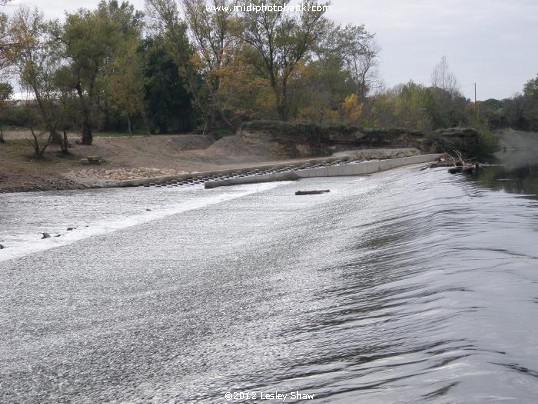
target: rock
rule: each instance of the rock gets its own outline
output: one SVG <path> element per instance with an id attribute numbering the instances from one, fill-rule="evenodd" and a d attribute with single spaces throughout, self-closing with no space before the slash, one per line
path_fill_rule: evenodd
<path id="1" fill-rule="evenodd" d="M 0 250 L 1 250 L 6 248 L 4 245 L 0 244 Z"/>
<path id="2" fill-rule="evenodd" d="M 70 227 L 66 229 L 68 230 L 66 231 L 71 231 L 77 228 L 73 227 Z"/>
<path id="3" fill-rule="evenodd" d="M 103 163 L 103 159 L 99 156 L 87 156 L 86 158 L 82 158 L 80 161 L 81 164 L 86 165 L 100 165 Z"/>
<path id="4" fill-rule="evenodd" d="M 43 234 L 42 232 L 42 239 L 52 238 L 50 237 L 52 236 L 48 233 L 44 232 Z"/>

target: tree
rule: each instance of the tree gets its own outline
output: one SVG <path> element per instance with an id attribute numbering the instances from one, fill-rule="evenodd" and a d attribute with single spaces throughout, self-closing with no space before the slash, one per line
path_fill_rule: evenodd
<path id="1" fill-rule="evenodd" d="M 375 35 L 367 31 L 363 25 L 354 25 L 338 26 L 331 22 L 326 35 L 317 47 L 316 53 L 319 58 L 324 59 L 331 58 L 340 60 L 341 67 L 344 71 L 348 72 L 354 82 L 355 92 L 361 102 L 365 101 L 366 97 L 379 80 L 377 68 L 380 49 L 374 40 Z"/>
<path id="2" fill-rule="evenodd" d="M 357 95 L 353 93 L 346 97 L 342 103 L 340 107 L 340 112 L 343 123 L 348 126 L 354 126 L 358 125 L 361 116 L 362 108 L 362 103 Z"/>
<path id="3" fill-rule="evenodd" d="M 0 13 L 0 71 L 3 76 L 5 68 L 9 65 L 9 60 L 7 54 L 11 45 L 9 39 L 8 20 L 8 16 L 4 13 Z"/>
<path id="4" fill-rule="evenodd" d="M 450 71 L 448 63 L 446 56 L 443 56 L 438 64 L 434 67 L 431 78 L 432 86 L 442 89 L 448 92 L 452 95 L 459 92 L 457 80 L 454 74 Z"/>
<path id="5" fill-rule="evenodd" d="M 149 125 L 146 118 L 144 99 L 145 94 L 143 64 L 142 56 L 138 50 L 139 46 L 139 40 L 133 41 L 125 43 L 123 49 L 111 64 L 108 76 L 108 87 L 111 99 L 118 105 L 125 116 L 127 122 L 129 134 L 132 134 L 132 128 L 131 117 L 136 114 L 140 114 L 144 120 L 145 131 L 149 134 Z"/>
<path id="6" fill-rule="evenodd" d="M 255 119 L 276 119 L 274 109 L 274 95 L 267 79 L 259 74 L 249 62 L 250 56 L 244 50 L 244 45 L 240 44 L 232 61 L 221 69 L 219 95 L 222 104 L 223 112 L 233 120 L 234 124 Z"/>
<path id="7" fill-rule="evenodd" d="M 373 88 L 377 87 L 379 82 L 377 70 L 379 48 L 375 44 L 374 35 L 368 32 L 363 25 L 350 25 L 342 26 L 329 22 L 325 33 L 316 44 L 314 60 L 310 61 L 307 66 L 310 75 L 306 80 L 305 86 L 312 87 L 307 96 L 308 103 L 303 109 L 303 116 L 305 110 L 314 117 L 318 117 L 320 125 L 324 120 L 335 125 L 344 122 L 358 122 L 358 119 L 352 119 L 344 112 L 352 99 L 357 105 L 352 109 L 356 112 L 360 110 L 362 115 L 368 115 L 368 110 L 363 106 L 368 106 L 372 103 L 367 101 L 367 97 Z"/>
<path id="8" fill-rule="evenodd" d="M 8 53 L 8 57 L 17 70 L 21 86 L 32 94 L 32 100 L 27 101 L 31 104 L 35 103 L 41 119 L 41 125 L 49 135 L 49 141 L 55 141 L 62 145 L 62 151 L 67 154 L 67 144 L 63 143 L 58 131 L 63 119 L 59 97 L 56 75 L 63 62 L 61 48 L 51 33 L 54 31 L 54 22 L 45 21 L 43 14 L 37 9 L 20 8 L 14 15 L 10 22 L 9 29 L 10 41 L 12 45 Z M 44 151 L 45 147 L 36 149 L 41 155 Z"/>
<path id="9" fill-rule="evenodd" d="M 523 117 L 527 123 L 526 124 L 529 130 L 538 131 L 538 74 L 537 77 L 526 82 L 524 86 L 524 104 Z"/>
<path id="10" fill-rule="evenodd" d="M 316 43 L 325 32 L 328 21 L 323 17 L 327 6 L 325 3 L 321 4 L 314 1 L 307 1 L 298 7 L 302 10 L 292 14 L 284 10 L 292 6 L 289 0 L 277 0 L 269 8 L 263 0 L 245 0 L 238 3 L 241 26 L 239 37 L 252 49 L 250 62 L 263 77 L 267 79 L 274 94 L 275 106 L 279 119 L 284 121 L 288 120 L 290 111 L 288 85 L 291 77 L 300 63 L 309 57 Z"/>
<path id="11" fill-rule="evenodd" d="M 174 0 L 146 0 L 149 20 L 150 20 L 149 27 L 152 32 L 162 40 L 163 48 L 168 54 L 170 58 L 177 67 L 179 76 L 186 86 L 192 99 L 192 103 L 205 122 L 207 99 L 199 90 L 201 78 L 193 61 L 196 59 L 194 50 L 187 37 L 187 24 L 180 19 L 177 4 Z"/>
<path id="12" fill-rule="evenodd" d="M 180 76 L 178 67 L 166 49 L 165 39 L 160 36 L 145 38 L 143 45 L 144 61 L 144 82 L 145 104 L 151 125 L 157 129 L 160 134 L 166 134 L 171 130 L 185 132 L 193 129 L 193 110 L 189 93 L 185 82 Z"/>
<path id="13" fill-rule="evenodd" d="M 321 125 L 329 124 L 334 125 L 341 124 L 339 109 L 346 97 L 354 92 L 354 84 L 352 79 L 350 73 L 343 68 L 343 63 L 340 55 L 325 54 L 323 57 L 319 57 L 309 63 L 301 69 L 302 76 L 300 82 L 296 83 L 296 87 L 298 87 L 298 114 L 301 119 Z"/>
<path id="14" fill-rule="evenodd" d="M 5 101 L 6 101 L 10 99 L 13 93 L 13 88 L 11 84 L 10 83 L 6 83 L 0 82 L 0 113 L 3 118 L 4 114 L 5 106 Z M 0 143 L 5 143 L 5 141 L 3 135 L 3 127 L 1 122 L 0 125 Z"/>
<path id="15" fill-rule="evenodd" d="M 80 102 L 82 115 L 82 144 L 91 145 L 93 140 L 93 128 L 96 123 L 97 104 L 99 99 L 106 87 L 109 70 L 120 53 L 127 45 L 132 38 L 140 36 L 142 25 L 142 14 L 135 11 L 133 6 L 126 2 L 119 3 L 115 0 L 103 0 L 95 11 L 82 9 L 75 13 L 67 15 L 62 36 L 62 40 L 66 47 L 66 55 L 69 60 L 76 91 Z"/>
<path id="16" fill-rule="evenodd" d="M 422 85 L 410 81 L 410 82 L 400 86 L 397 86 L 395 90 L 396 94 L 395 101 L 395 110 L 396 126 L 400 126 L 408 128 L 423 130 L 428 130 L 432 128 L 431 118 L 424 107 L 425 101 L 427 98 L 427 89 Z"/>
<path id="17" fill-rule="evenodd" d="M 490 129 L 500 129 L 506 126 L 506 118 L 503 113 L 504 106 L 504 102 L 496 99 L 491 98 L 486 100 L 479 103 L 480 118 L 485 121 L 488 125 Z"/>
<path id="18" fill-rule="evenodd" d="M 465 109 L 467 101 L 459 91 L 456 77 L 450 70 L 447 59 L 444 55 L 440 61 L 434 68 L 432 72 L 432 87 L 428 89 L 427 96 L 427 103 L 425 106 L 430 117 L 434 129 L 451 127 L 460 125 L 466 120 Z"/>
<path id="19" fill-rule="evenodd" d="M 202 109 L 205 129 L 213 127 L 218 117 L 227 125 L 233 127 L 232 123 L 225 117 L 221 90 L 222 75 L 229 70 L 225 69 L 234 60 L 235 50 L 238 46 L 237 39 L 233 34 L 234 26 L 234 2 L 230 0 L 211 0 L 211 6 L 206 7 L 206 0 L 182 0 L 185 17 L 195 53 L 194 63 L 202 78 L 201 85 L 194 90 L 201 94 L 197 97 L 203 105 Z"/>
<path id="20" fill-rule="evenodd" d="M 532 99 L 538 101 L 538 74 L 537 77 L 526 82 L 524 86 L 524 96 L 530 99 Z"/>

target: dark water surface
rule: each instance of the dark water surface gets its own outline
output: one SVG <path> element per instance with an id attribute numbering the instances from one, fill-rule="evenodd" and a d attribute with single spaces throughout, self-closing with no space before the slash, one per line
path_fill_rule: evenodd
<path id="1" fill-rule="evenodd" d="M 0 242 L 10 241 L 18 252 L 0 262 L 0 402 L 53 402 L 95 403 L 258 402 L 274 393 L 287 394 L 285 403 L 297 401 L 297 393 L 315 395 L 316 402 L 355 403 L 481 403 L 502 402 L 535 403 L 538 395 L 538 200 L 526 196 L 532 189 L 514 195 L 493 187 L 485 180 L 450 175 L 443 169 L 421 171 L 410 167 L 368 177 L 315 179 L 268 188 L 236 187 L 225 190 L 106 190 L 85 195 L 87 213 L 74 213 L 61 224 L 84 223 L 96 231 L 41 250 L 26 235 L 23 225 L 11 222 L 0 230 Z M 11 194 L 4 202 L 5 220 L 25 214 L 24 207 L 38 197 L 80 206 L 77 194 Z M 96 205 L 105 210 L 110 224 L 125 210 L 125 223 L 115 225 L 112 232 L 100 221 Z M 331 189 L 329 194 L 295 197 L 297 189 Z M 136 213 L 136 206 L 151 207 L 151 218 Z M 54 213 L 49 212 L 43 220 L 53 222 Z M 18 236 L 9 238 L 10 229 L 16 229 Z M 105 204 L 113 199 L 114 209 Z"/>
<path id="2" fill-rule="evenodd" d="M 505 192 L 517 194 L 531 198 L 538 199 L 538 165 L 532 165 L 509 169 L 502 165 L 497 165 L 482 169 L 478 175 L 474 177 L 482 186 L 495 190 L 500 190 Z"/>

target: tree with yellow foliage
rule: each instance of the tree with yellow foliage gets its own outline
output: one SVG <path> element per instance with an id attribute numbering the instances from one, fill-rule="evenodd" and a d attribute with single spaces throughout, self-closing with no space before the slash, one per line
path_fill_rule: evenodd
<path id="1" fill-rule="evenodd" d="M 357 94 L 354 93 L 347 96 L 342 103 L 340 107 L 340 115 L 342 120 L 345 125 L 350 126 L 357 126 L 360 122 L 362 110 L 362 103 L 359 99 Z"/>

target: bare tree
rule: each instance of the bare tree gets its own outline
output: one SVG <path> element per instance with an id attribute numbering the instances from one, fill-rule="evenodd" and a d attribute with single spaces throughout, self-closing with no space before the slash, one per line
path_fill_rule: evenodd
<path id="1" fill-rule="evenodd" d="M 450 71 L 448 63 L 446 56 L 443 56 L 440 62 L 435 66 L 431 76 L 432 86 L 442 89 L 450 93 L 452 96 L 457 94 L 459 91 L 457 80 L 454 74 Z"/>

